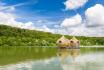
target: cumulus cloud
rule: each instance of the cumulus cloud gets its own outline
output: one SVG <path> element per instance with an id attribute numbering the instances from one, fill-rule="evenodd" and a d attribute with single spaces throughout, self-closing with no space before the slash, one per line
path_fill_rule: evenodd
<path id="1" fill-rule="evenodd" d="M 1 3 L 0 1 L 0 25 L 6 25 L 14 27 L 16 27 L 24 29 L 34 30 L 38 30 L 48 32 L 54 32 L 52 30 L 45 25 L 40 26 L 38 27 L 34 25 L 36 24 L 30 21 L 23 23 L 24 22 L 20 22 L 15 19 L 19 18 L 13 13 L 11 12 L 16 10 L 17 9 L 15 8 L 20 6 L 30 4 L 28 2 L 22 3 L 17 4 L 8 6 L 4 3 Z M 44 21 L 40 19 L 39 19 L 34 21 L 37 23 L 38 25 L 38 23 L 42 23 Z M 37 3 L 35 2 L 37 1 L 33 2 L 31 3 Z"/>
<path id="2" fill-rule="evenodd" d="M 66 10 L 71 9 L 76 9 L 83 6 L 88 0 L 66 0 L 68 1 L 64 2 L 65 7 L 66 5 Z"/>
<path id="3" fill-rule="evenodd" d="M 41 31 L 54 33 L 53 29 L 48 28 L 46 25 L 44 25 L 42 26 L 37 28 L 37 30 Z"/>
<path id="4" fill-rule="evenodd" d="M 93 26 L 91 27 L 100 26 L 104 25 L 104 6 L 100 4 L 96 4 L 96 5 L 87 9 L 85 13 L 87 21 L 87 26 Z"/>
<path id="5" fill-rule="evenodd" d="M 26 4 L 24 3 L 21 4 L 19 4 L 12 6 L 2 6 L 1 4 L 0 9 L 0 25 L 6 25 L 14 27 L 18 27 L 24 29 L 37 30 L 48 32 L 52 32 L 52 30 L 45 25 L 38 27 L 35 26 L 33 22 L 29 21 L 25 23 L 17 21 L 16 22 L 17 16 L 14 16 L 16 15 L 10 12 L 11 11 L 15 10 L 14 6 L 15 7 L 16 6 L 20 6 Z M 39 19 L 39 22 L 37 19 L 37 23 L 41 23 L 40 22 L 42 23 L 42 20 Z M 5 13 L 5 11 L 6 11 L 6 12 Z"/>
<path id="6" fill-rule="evenodd" d="M 24 23 L 16 21 L 15 18 L 16 20 L 16 16 L 10 13 L 8 13 L 0 12 L 0 24 L 4 25 L 8 25 L 14 27 L 24 28 L 27 29 L 33 29 L 34 27 L 33 28 L 33 23 L 31 22 Z"/>
<path id="7" fill-rule="evenodd" d="M 69 18 L 65 18 L 60 25 L 55 23 L 54 26 L 54 28 L 49 28 L 48 25 L 45 24 L 53 25 L 52 24 L 54 23 L 47 20 L 44 21 L 40 19 L 39 20 L 35 20 L 36 23 L 34 23 L 30 21 L 24 23 L 22 22 L 16 21 L 17 17 L 17 16 L 12 13 L 8 12 L 0 11 L 0 24 L 5 25 L 10 25 L 8 26 L 23 28 L 23 29 L 38 30 L 48 32 L 63 34 L 71 35 L 84 36 L 104 36 L 104 13 L 103 15 L 104 10 L 104 6 L 100 4 L 97 4 L 89 8 L 85 11 L 85 15 L 86 19 L 83 20 L 80 14 L 76 14 L 76 15 Z M 42 23 L 42 25 L 38 26 L 40 27 L 38 27 L 34 25 L 39 24 Z M 1 8 L 3 7 L 1 6 L 0 6 Z M 86 20 L 85 21 L 85 22 L 82 21 Z"/>
<path id="8" fill-rule="evenodd" d="M 95 28 L 96 27 L 92 28 L 89 28 L 82 24 L 82 25 L 79 26 L 75 28 L 73 28 L 73 30 L 70 34 L 70 35 L 81 36 L 96 36 L 94 37 L 98 36 L 101 37 L 99 36 L 104 36 L 103 31 L 104 33 L 103 29 L 102 31 L 101 28 Z M 97 31 L 95 30 L 97 29 Z"/>
<path id="9" fill-rule="evenodd" d="M 82 19 L 80 15 L 78 14 L 70 18 L 66 18 L 62 21 L 61 26 L 63 27 L 67 27 L 74 26 L 78 25 L 82 23 Z"/>
<path id="10" fill-rule="evenodd" d="M 14 14 L 8 13 L 0 12 L 0 24 L 3 25 L 8 25 L 14 27 L 18 27 L 24 29 L 36 30 L 48 32 L 54 32 L 52 30 L 45 25 L 44 25 L 40 27 L 36 27 L 33 22 L 30 21 L 25 23 L 16 21 L 15 18 L 16 20 L 16 16 L 12 15 Z"/>
<path id="11" fill-rule="evenodd" d="M 72 17 L 66 19 L 62 21 L 61 26 L 62 27 L 64 28 L 59 29 L 57 33 L 65 34 L 70 35 L 85 36 L 104 36 L 104 13 L 103 15 L 104 10 L 104 6 L 100 4 L 97 4 L 89 8 L 85 11 L 85 17 L 87 18 L 82 20 L 82 17 L 78 14 Z"/>

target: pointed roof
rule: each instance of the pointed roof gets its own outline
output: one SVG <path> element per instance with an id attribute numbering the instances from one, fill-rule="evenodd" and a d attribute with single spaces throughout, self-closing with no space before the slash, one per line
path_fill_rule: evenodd
<path id="1" fill-rule="evenodd" d="M 78 40 L 74 35 L 71 40 Z"/>
<path id="2" fill-rule="evenodd" d="M 62 41 L 64 42 L 67 41 L 67 37 L 66 39 L 64 35 L 62 37 L 57 40 L 57 42 L 61 40 Z"/>
<path id="3" fill-rule="evenodd" d="M 62 37 L 57 40 L 65 40 L 66 39 L 64 35 Z"/>
<path id="4" fill-rule="evenodd" d="M 59 39 L 66 39 L 64 35 Z"/>

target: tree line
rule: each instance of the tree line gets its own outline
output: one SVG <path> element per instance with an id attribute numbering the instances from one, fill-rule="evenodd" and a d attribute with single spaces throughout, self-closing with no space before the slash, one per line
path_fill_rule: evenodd
<path id="1" fill-rule="evenodd" d="M 0 46 L 56 46 L 56 42 L 58 38 L 59 39 L 62 35 L 58 34 L 54 34 L 47 32 L 38 31 L 34 30 L 22 29 L 14 27 L 4 25 L 0 25 Z M 104 37 L 89 37 L 79 36 L 75 36 L 80 40 L 81 44 L 81 45 L 85 46 L 100 45 L 104 45 Z M 72 37 L 72 36 L 65 35 L 65 37 L 67 37 L 69 39 L 73 38 Z"/>

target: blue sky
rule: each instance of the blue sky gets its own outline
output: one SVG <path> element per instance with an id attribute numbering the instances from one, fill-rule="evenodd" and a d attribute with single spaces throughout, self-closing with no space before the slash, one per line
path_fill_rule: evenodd
<path id="1" fill-rule="evenodd" d="M 16 7 L 14 8 L 16 8 L 15 13 L 16 14 L 20 16 L 24 17 L 24 19 L 29 20 L 25 18 L 29 18 L 30 17 L 34 19 L 34 17 L 38 16 L 43 17 L 50 20 L 54 21 L 58 21 L 64 19 L 66 17 L 70 17 L 78 13 L 80 13 L 83 17 L 84 15 L 84 11 L 88 8 L 96 4 L 96 3 L 100 4 L 98 3 L 104 4 L 104 1 L 102 0 L 89 0 L 83 7 L 76 9 L 72 10 L 62 11 L 65 9 L 65 5 L 63 3 L 67 0 L 3 0 L 0 2 L 5 3 L 6 6 L 11 6 L 19 4 L 24 4 Z"/>
<path id="2" fill-rule="evenodd" d="M 85 0 L 85 3 L 84 0 L 79 0 L 77 1 L 81 3 L 77 3 L 76 6 L 72 5 L 68 5 L 68 6 L 64 3 L 67 2 L 70 4 L 71 4 L 70 2 L 72 1 L 73 3 L 75 2 L 76 4 L 77 0 L 76 1 L 74 0 L 74 1 L 70 0 L 1 0 L 0 3 L 1 5 L 0 6 L 2 6 L 2 8 L 7 7 L 5 11 L 5 9 L 1 9 L 1 12 L 6 13 L 12 14 L 16 16 L 15 19 L 15 21 L 20 22 L 25 24 L 25 23 L 29 22 L 33 23 L 32 26 L 34 26 L 38 28 L 45 28 L 52 29 L 53 32 L 56 28 L 60 30 L 62 30 L 59 28 L 63 27 L 62 28 L 67 28 L 65 27 L 64 27 L 61 26 L 63 22 L 66 18 L 71 19 L 69 18 L 73 19 L 71 18 L 77 15 L 77 14 L 81 16 L 81 23 L 84 24 L 88 24 L 84 22 L 88 22 L 86 20 L 86 16 L 85 14 L 86 10 L 90 8 L 96 6 L 94 5 L 99 4 L 103 6 L 104 6 L 104 0 Z M 73 27 L 73 26 L 71 26 L 67 27 L 69 28 L 71 27 L 73 29 L 69 29 L 70 31 L 72 30 L 73 32 L 74 27 L 79 26 L 77 25 Z M 71 24 L 73 25 L 75 23 Z M 69 33 L 64 33 L 67 34 Z M 66 22 L 65 24 L 67 24 Z M 86 25 L 85 27 L 87 27 Z"/>
<path id="3" fill-rule="evenodd" d="M 2 0 L 1 2 L 6 4 L 6 6 L 10 6 L 14 5 L 21 4 L 23 3 L 24 4 L 16 7 L 16 11 L 15 11 L 17 15 L 24 16 L 33 17 L 36 15 L 38 15 L 44 17 L 49 17 L 53 19 L 51 20 L 58 18 L 58 16 L 60 20 L 60 18 L 69 17 L 75 15 L 77 13 L 79 13 L 83 15 L 84 11 L 88 8 L 98 3 L 98 4 L 101 3 L 99 4 L 104 4 L 104 0 L 90 0 L 82 7 L 77 9 L 64 11 L 62 10 L 65 9 L 65 5 L 63 3 L 67 0 Z M 34 15 L 34 16 L 30 16 L 30 15 Z M 54 18 L 55 17 L 57 18 Z"/>

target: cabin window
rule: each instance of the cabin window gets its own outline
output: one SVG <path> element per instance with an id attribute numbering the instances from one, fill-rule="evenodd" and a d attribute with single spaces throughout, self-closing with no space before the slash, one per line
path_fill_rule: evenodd
<path id="1" fill-rule="evenodd" d="M 79 43 L 79 41 L 76 42 Z"/>
<path id="2" fill-rule="evenodd" d="M 73 41 L 69 41 L 72 43 L 73 43 Z"/>
<path id="3" fill-rule="evenodd" d="M 59 43 L 62 43 L 62 41 L 59 41 Z"/>

